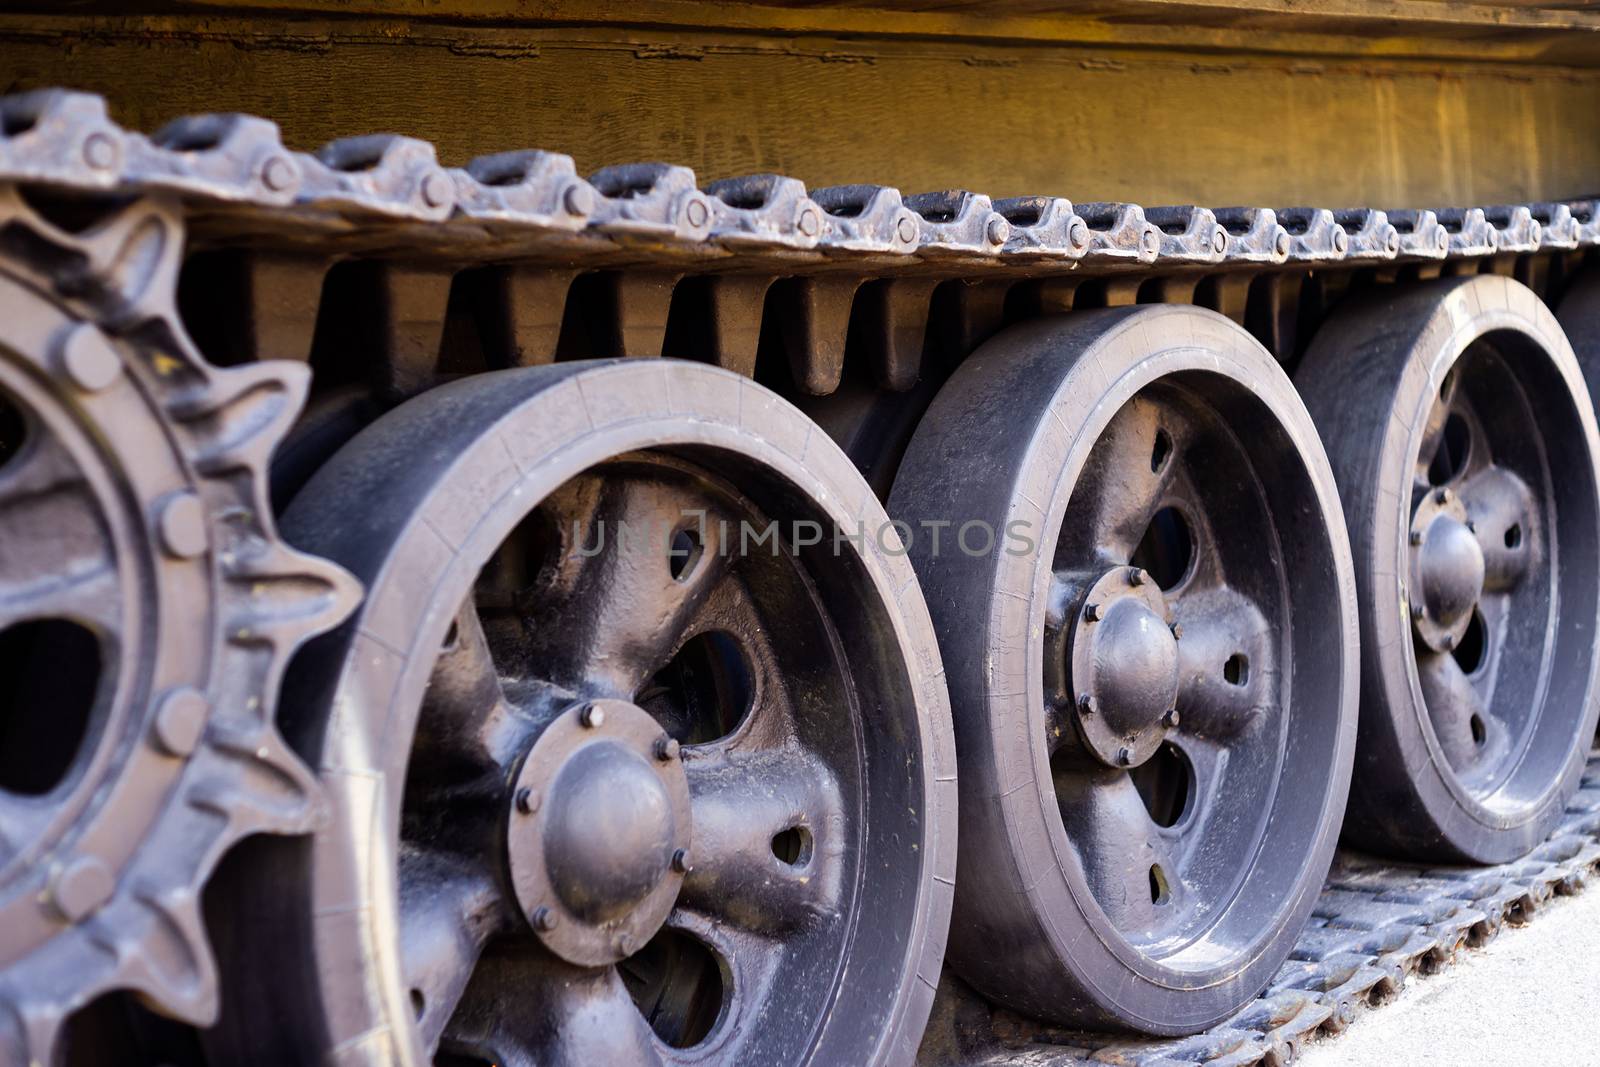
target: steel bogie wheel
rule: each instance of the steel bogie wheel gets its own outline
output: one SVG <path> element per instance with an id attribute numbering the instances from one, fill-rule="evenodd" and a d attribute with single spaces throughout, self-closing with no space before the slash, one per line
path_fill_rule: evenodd
<path id="1" fill-rule="evenodd" d="M 311 1062 L 337 1049 L 342 1062 L 482 1064 L 910 1062 L 931 1006 L 948 918 L 954 861 L 954 753 L 935 639 L 908 561 L 880 547 L 881 508 L 844 456 L 796 410 L 750 381 L 700 364 L 651 361 L 558 366 L 484 374 L 437 389 L 386 415 L 345 447 L 301 490 L 284 521 L 295 540 L 340 560 L 369 583 L 370 597 L 350 625 L 297 663 L 295 692 L 306 694 L 290 735 L 320 765 L 337 817 L 280 879 L 303 878 L 305 891 L 247 933 L 240 969 L 292 975 L 306 988 L 259 991 L 285 1007 L 286 1024 L 236 1020 L 235 1052 L 263 1062 Z"/>
<path id="2" fill-rule="evenodd" d="M 1296 378 L 1327 443 L 1346 509 L 1362 599 L 1363 684 L 1359 771 L 1352 793 L 1347 833 L 1368 848 L 1443 860 L 1501 863 L 1527 852 L 1550 832 L 1577 784 L 1596 717 L 1596 628 L 1600 604 L 1595 420 L 1577 362 L 1553 315 L 1531 291 L 1507 278 L 1479 275 L 1372 293 L 1323 324 Z"/>
<path id="3" fill-rule="evenodd" d="M 949 961 L 990 999 L 1061 1024 L 1173 1034 L 1199 1031 L 1234 1013 L 1262 989 L 1288 953 L 1326 877 L 1342 816 L 1354 745 L 1357 648 L 1353 576 L 1334 484 L 1314 428 L 1287 378 L 1253 338 L 1220 316 L 1197 308 L 1158 306 L 1086 312 L 1022 323 L 981 346 L 946 385 L 914 437 L 890 497 L 890 513 L 902 523 L 940 636 L 962 769 L 960 857 Z"/>

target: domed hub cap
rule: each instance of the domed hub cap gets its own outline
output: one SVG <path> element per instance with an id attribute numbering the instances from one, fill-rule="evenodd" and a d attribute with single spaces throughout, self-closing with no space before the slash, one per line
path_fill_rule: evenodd
<path id="1" fill-rule="evenodd" d="M 691 820 L 688 784 L 676 746 L 648 713 L 623 700 L 599 700 L 576 704 L 561 714 L 540 736 L 523 761 L 512 790 L 505 844 L 516 898 L 531 927 L 548 948 L 571 963 L 592 966 L 616 962 L 638 950 L 661 926 L 674 904 L 689 863 Z"/>
<path id="2" fill-rule="evenodd" d="M 1441 652 L 1452 650 L 1460 643 L 1483 591 L 1486 571 L 1484 552 L 1461 499 L 1447 488 L 1432 491 L 1418 506 L 1410 528 L 1411 611 L 1415 632 L 1429 647 Z"/>
<path id="3" fill-rule="evenodd" d="M 1156 582 L 1138 567 L 1116 567 L 1103 574 L 1090 588 L 1079 611 L 1070 647 L 1076 726 L 1087 748 L 1102 762 L 1115 767 L 1137 766 L 1156 752 L 1168 730 L 1178 722 L 1175 707 L 1179 676 L 1179 655 L 1168 606 Z"/>

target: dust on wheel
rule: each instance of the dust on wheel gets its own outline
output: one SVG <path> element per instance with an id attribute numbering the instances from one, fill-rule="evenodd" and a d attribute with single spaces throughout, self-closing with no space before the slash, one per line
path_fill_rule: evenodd
<path id="1" fill-rule="evenodd" d="M 941 392 L 913 440 L 891 494 L 890 513 L 919 531 L 911 551 L 940 635 L 962 768 L 960 858 L 950 962 L 991 999 L 1056 1022 L 1172 1034 L 1200 1030 L 1238 1010 L 1270 980 L 1306 919 L 1327 872 L 1342 816 L 1354 744 L 1357 657 L 1354 583 L 1335 486 L 1313 426 L 1285 374 L 1249 335 L 1217 314 L 1180 306 L 1082 312 L 1018 325 L 977 349 Z M 976 521 L 1016 534 L 989 554 L 933 547 L 931 523 Z"/>
<path id="2" fill-rule="evenodd" d="M 1595 420 L 1577 362 L 1553 315 L 1533 292 L 1509 278 L 1485 276 L 1442 280 L 1361 299 L 1322 325 L 1296 378 L 1328 445 L 1351 533 L 1362 603 L 1363 700 L 1358 775 L 1351 794 L 1349 834 L 1367 847 L 1438 859 L 1503 862 L 1534 848 L 1554 826 L 1579 779 L 1595 719 L 1596 623 L 1600 621 Z"/>
<path id="3" fill-rule="evenodd" d="M 371 592 L 353 623 L 298 664 L 296 741 L 318 761 L 338 814 L 310 851 L 278 867 L 272 894 L 299 878 L 301 887 L 232 954 L 237 972 L 286 976 L 258 995 L 297 1006 L 282 1029 L 235 1019 L 234 1046 L 263 1062 L 310 1062 L 336 1047 L 348 1061 L 531 1064 L 910 1062 L 930 1009 L 948 917 L 953 874 L 954 756 L 935 640 L 908 562 L 869 539 L 834 541 L 833 531 L 881 527 L 884 513 L 846 458 L 794 409 L 750 381 L 701 365 L 659 361 L 646 364 L 574 364 L 482 375 L 428 392 L 364 430 L 304 487 L 284 520 L 293 537 L 359 572 Z"/>

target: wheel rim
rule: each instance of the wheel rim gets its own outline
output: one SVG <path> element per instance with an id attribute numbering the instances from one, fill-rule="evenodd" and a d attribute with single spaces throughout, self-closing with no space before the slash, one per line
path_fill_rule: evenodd
<path id="1" fill-rule="evenodd" d="M 1279 783 L 1298 774 L 1325 773 L 1325 761 L 1308 740 L 1316 728 L 1289 712 L 1295 696 L 1286 661 L 1293 651 L 1290 603 L 1307 603 L 1311 582 L 1297 582 L 1283 545 L 1282 517 L 1317 507 L 1310 485 L 1287 477 L 1269 502 L 1259 472 L 1280 465 L 1281 443 L 1265 410 L 1239 421 L 1255 404 L 1240 384 L 1177 376 L 1153 382 L 1115 413 L 1096 441 L 1071 492 L 1054 554 L 1045 629 L 1046 742 L 1062 821 L 1091 896 L 1117 935 L 1142 955 L 1177 970 L 1212 965 L 1218 953 L 1248 958 L 1261 934 L 1258 920 L 1238 917 L 1230 909 L 1263 846 L 1268 818 L 1290 818 L 1274 804 Z M 1250 909 L 1276 910 L 1290 883 L 1257 874 Z"/>
<path id="2" fill-rule="evenodd" d="M 1575 429 L 1570 399 L 1528 381 L 1527 359 L 1508 360 L 1524 342 L 1513 336 L 1490 334 L 1471 343 L 1454 361 L 1421 415 L 1403 554 L 1409 594 L 1410 648 L 1423 712 L 1450 773 L 1452 788 L 1492 819 L 1496 809 L 1512 812 L 1538 800 L 1571 756 L 1565 731 L 1541 728 L 1564 643 L 1557 621 L 1563 584 L 1577 591 L 1594 585 L 1593 533 L 1563 554 L 1563 533 L 1573 538 L 1575 517 L 1592 512 L 1593 478 L 1561 477 L 1551 463 L 1552 435 Z"/>
<path id="3" fill-rule="evenodd" d="M 377 923 L 379 977 L 420 1061 L 536 1063 L 793 1060 L 819 1055 L 869 1063 L 915 1042 L 927 1009 L 920 985 L 941 898 L 927 863 L 940 853 L 930 756 L 939 725 L 933 678 L 904 625 L 878 555 L 760 540 L 774 519 L 843 523 L 831 500 L 872 498 L 841 454 L 810 444 L 804 466 L 716 414 L 621 420 L 550 446 L 524 445 L 517 489 L 483 496 L 505 469 L 503 439 L 583 400 L 565 377 L 581 378 L 584 390 L 642 396 L 693 396 L 751 387 L 709 368 L 660 364 L 626 367 L 575 365 L 487 376 L 435 391 L 379 421 L 306 487 L 285 523 L 371 579 L 366 621 L 386 617 L 385 602 L 405 608 L 383 631 L 415 636 L 389 717 L 387 775 L 407 783 L 393 810 L 393 842 L 371 850 L 352 826 L 326 840 L 310 906 L 348 891 L 343 855 L 373 851 L 373 881 L 394 883 L 393 926 Z M 326 488 L 362 478 L 391 497 L 364 540 L 321 520 Z M 336 690 L 329 706 L 369 685 L 360 640 L 323 649 Z M 451 564 L 404 564 L 418 528 L 449 524 L 460 548 Z M 409 446 L 426 471 L 400 489 L 382 485 L 373 464 Z M 870 1013 L 835 1004 L 845 967 L 877 998 Z M 449 408 L 452 439 L 438 452 L 416 428 Z M 804 421 L 787 406 L 766 416 L 778 432 Z M 884 901 L 875 926 L 859 923 L 862 902 Z M 900 773 L 865 774 L 888 760 Z M 339 947 L 317 940 L 323 961 Z"/>

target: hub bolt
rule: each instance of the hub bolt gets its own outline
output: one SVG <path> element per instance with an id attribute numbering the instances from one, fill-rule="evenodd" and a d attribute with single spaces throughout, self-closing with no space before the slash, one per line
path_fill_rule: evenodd
<path id="1" fill-rule="evenodd" d="M 602 709 L 593 704 L 586 704 L 580 711 L 579 716 L 580 722 L 585 728 L 598 729 L 603 725 L 605 717 Z"/>
<path id="2" fill-rule="evenodd" d="M 1120 766 L 1129 766 L 1132 762 L 1132 750 L 1128 747 L 1123 747 L 1118 750 L 1117 759 Z"/>
<path id="3" fill-rule="evenodd" d="M 553 910 L 546 906 L 540 906 L 535 909 L 530 918 L 532 923 L 536 929 L 545 932 L 553 931 L 558 924 L 559 918 Z"/>
<path id="4" fill-rule="evenodd" d="M 515 797 L 515 805 L 518 811 L 524 814 L 532 814 L 538 810 L 540 803 L 539 794 L 529 787 L 524 787 L 517 790 Z"/>
<path id="5" fill-rule="evenodd" d="M 678 848 L 673 853 L 671 859 L 671 867 L 673 871 L 682 874 L 690 873 L 693 869 L 688 850 L 684 848 Z"/>
<path id="6" fill-rule="evenodd" d="M 1164 725 L 1170 728 L 1174 728 L 1178 726 L 1180 719 L 1179 713 L 1175 707 L 1165 712 L 1162 721 Z"/>
<path id="7" fill-rule="evenodd" d="M 1077 706 L 1081 715 L 1093 715 L 1095 708 L 1095 704 L 1093 696 L 1087 692 L 1078 697 Z"/>
<path id="8" fill-rule="evenodd" d="M 1130 567 L 1128 572 L 1127 579 L 1130 585 L 1136 587 L 1143 586 L 1145 579 L 1145 574 L 1142 569 L 1135 567 Z"/>
<path id="9" fill-rule="evenodd" d="M 669 762 L 679 757 L 680 749 L 680 742 L 670 737 L 663 737 L 657 739 L 654 745 L 654 753 L 657 759 L 663 762 Z"/>
<path id="10" fill-rule="evenodd" d="M 1085 619 L 1091 622 L 1097 621 L 1102 618 L 1102 611 L 1101 606 L 1097 603 L 1091 602 L 1086 604 L 1083 612 Z"/>

